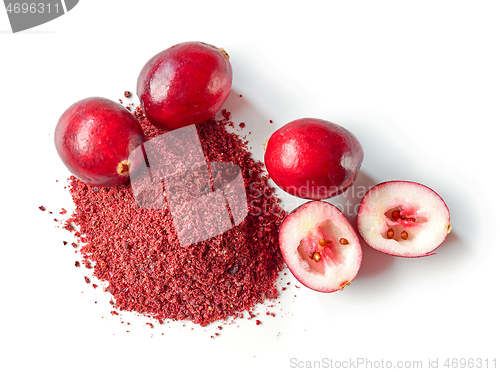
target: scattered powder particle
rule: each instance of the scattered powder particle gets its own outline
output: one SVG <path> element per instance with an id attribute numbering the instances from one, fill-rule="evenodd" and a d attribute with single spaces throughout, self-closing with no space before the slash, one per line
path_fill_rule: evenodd
<path id="1" fill-rule="evenodd" d="M 79 261 L 75 261 L 75 267 L 80 267 L 80 262 Z"/>
<path id="2" fill-rule="evenodd" d="M 229 120 L 230 118 L 230 112 L 225 109 L 223 109 L 222 112 L 222 114 L 225 120 Z"/>
<path id="3" fill-rule="evenodd" d="M 47 209 L 43 206 L 41 206 L 38 208 L 42 211 L 45 211 Z"/>
<path id="4" fill-rule="evenodd" d="M 126 91 L 125 90 L 124 95 L 126 98 L 131 98 L 132 96 L 131 92 L 130 91 Z"/>
<path id="5" fill-rule="evenodd" d="M 90 283 L 90 279 L 88 277 L 84 277 L 86 283 L 89 284 Z"/>

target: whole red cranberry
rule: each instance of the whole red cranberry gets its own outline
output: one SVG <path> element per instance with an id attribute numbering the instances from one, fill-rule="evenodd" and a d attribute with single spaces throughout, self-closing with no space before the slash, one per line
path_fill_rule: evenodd
<path id="1" fill-rule="evenodd" d="M 105 98 L 91 97 L 79 101 L 70 106 L 60 117 L 55 130 L 55 145 L 58 153 L 63 162 L 73 175 L 82 181 L 92 186 L 101 187 L 108 187 L 125 183 L 129 178 L 129 172 L 131 165 L 128 159 L 130 153 L 145 141 L 144 133 L 138 121 L 131 113 L 118 103 Z"/>
<path id="2" fill-rule="evenodd" d="M 200 123 L 207 120 L 220 109 L 230 93 L 232 81 L 232 70 L 227 53 L 223 50 L 202 42 L 185 42 L 171 47 L 161 52 L 150 59 L 142 69 L 138 78 L 137 92 L 146 115 L 152 124 L 162 129 L 172 130 L 189 125 Z"/>
<path id="3" fill-rule="evenodd" d="M 341 126 L 325 120 L 310 118 L 304 118 L 290 122 L 273 133 L 267 143 L 265 154 L 265 164 L 271 178 L 281 189 L 295 196 L 307 199 L 318 200 L 326 199 L 340 194 L 347 190 L 354 182 L 362 162 L 364 154 L 361 145 L 355 136 L 349 131 Z"/>

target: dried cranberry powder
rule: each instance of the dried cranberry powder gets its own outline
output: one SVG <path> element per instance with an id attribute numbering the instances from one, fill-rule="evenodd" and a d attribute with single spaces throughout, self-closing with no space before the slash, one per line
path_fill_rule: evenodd
<path id="1" fill-rule="evenodd" d="M 142 209 L 135 203 L 130 184 L 95 190 L 74 177 L 70 178 L 70 190 L 75 206 L 75 211 L 65 226 L 85 241 L 80 250 L 85 259 L 94 262 L 94 275 L 99 279 L 108 282 L 107 291 L 113 295 L 116 307 L 121 310 L 138 312 L 161 321 L 166 319 L 181 320 L 186 319 L 203 326 L 215 321 L 234 316 L 253 307 L 267 298 L 277 297 L 276 280 L 283 263 L 278 244 L 278 231 L 285 214 L 268 184 L 268 176 L 262 175 L 263 164 L 252 159 L 244 141 L 237 135 L 227 131 L 225 127 L 231 123 L 227 111 L 222 120 L 211 119 L 196 126 L 207 162 L 232 162 L 238 164 L 242 171 L 247 194 L 249 213 L 243 222 L 222 234 L 202 242 L 184 247 L 180 246 L 168 208 L 163 210 Z M 151 126 L 139 105 L 134 113 L 141 123 L 148 140 L 166 132 Z M 78 230 L 73 229 L 73 225 L 79 226 Z"/>

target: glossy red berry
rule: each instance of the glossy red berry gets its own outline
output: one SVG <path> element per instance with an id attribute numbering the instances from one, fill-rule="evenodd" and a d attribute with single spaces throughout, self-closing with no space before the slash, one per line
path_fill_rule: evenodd
<path id="1" fill-rule="evenodd" d="M 118 103 L 105 98 L 91 97 L 77 102 L 70 106 L 59 119 L 55 131 L 55 146 L 60 157 L 72 174 L 89 185 L 100 187 L 109 187 L 128 182 L 131 165 L 128 158 L 131 152 L 145 141 L 144 133 L 138 121 L 131 113 Z"/>
<path id="2" fill-rule="evenodd" d="M 143 68 L 138 78 L 137 92 L 146 115 L 152 124 L 162 129 L 171 130 L 206 121 L 221 109 L 231 90 L 232 78 L 232 70 L 227 53 L 223 50 L 202 42 L 185 42 L 166 49 L 150 59 Z"/>

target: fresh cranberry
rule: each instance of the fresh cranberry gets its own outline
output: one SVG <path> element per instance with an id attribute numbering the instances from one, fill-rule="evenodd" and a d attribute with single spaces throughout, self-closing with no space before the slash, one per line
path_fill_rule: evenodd
<path id="1" fill-rule="evenodd" d="M 360 268 L 362 260 L 362 252 L 361 245 L 355 230 L 342 213 L 333 205 L 323 201 L 309 201 L 293 211 L 286 217 L 281 226 L 279 236 L 280 248 L 284 259 L 293 275 L 303 284 L 307 287 L 320 292 L 332 292 L 341 290 L 355 278 Z"/>
<path id="2" fill-rule="evenodd" d="M 185 42 L 166 49 L 150 59 L 143 68 L 138 78 L 137 92 L 146 115 L 152 124 L 162 129 L 173 130 L 181 127 L 206 121 L 220 109 L 230 93 L 232 81 L 232 69 L 226 52 L 211 45 L 199 42 Z"/>
<path id="3" fill-rule="evenodd" d="M 265 154 L 265 164 L 271 178 L 283 190 L 295 196 L 307 199 L 318 200 L 326 199 L 343 193 L 354 183 L 363 159 L 363 150 L 357 138 L 349 131 L 339 125 L 324 120 L 311 118 L 305 118 L 292 121 L 274 132 L 267 143 Z"/>
<path id="4" fill-rule="evenodd" d="M 434 191 L 428 187 L 418 183 L 407 181 L 386 181 L 375 186 L 366 193 L 361 202 L 357 219 L 358 231 L 365 242 L 374 249 L 391 255 L 405 257 L 420 257 L 430 255 L 437 247 L 441 245 L 451 231 L 450 218 L 450 212 L 444 200 Z"/>
<path id="5" fill-rule="evenodd" d="M 97 97 L 91 97 L 77 102 L 70 106 L 63 114 L 58 121 L 55 132 L 55 143 L 58 154 L 71 173 L 84 182 L 92 186 L 101 187 L 109 187 L 124 183 L 129 179 L 129 172 L 131 165 L 128 159 L 130 153 L 145 141 L 144 133 L 137 119 L 121 105 L 108 99 Z"/>

